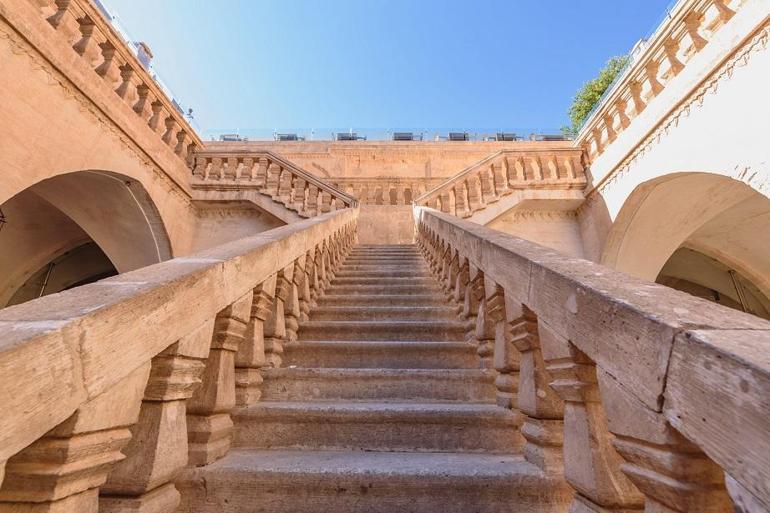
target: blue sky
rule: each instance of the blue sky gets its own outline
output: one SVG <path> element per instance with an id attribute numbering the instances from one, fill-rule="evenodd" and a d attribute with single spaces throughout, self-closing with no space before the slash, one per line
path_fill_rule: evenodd
<path id="1" fill-rule="evenodd" d="M 232 128 L 345 127 L 408 128 L 556 128 L 567 123 L 566 111 L 574 94 L 583 82 L 593 77 L 610 56 L 624 54 L 660 21 L 670 0 L 411 0 L 105 0 L 135 39 L 147 41 L 155 55 L 155 67 L 184 105 L 192 107 L 197 125 L 204 130 Z"/>

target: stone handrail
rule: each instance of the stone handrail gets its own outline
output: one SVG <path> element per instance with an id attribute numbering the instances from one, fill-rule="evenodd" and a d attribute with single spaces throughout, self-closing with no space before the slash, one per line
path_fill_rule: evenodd
<path id="1" fill-rule="evenodd" d="M 205 150 L 196 152 L 194 157 L 193 178 L 193 189 L 217 188 L 238 189 L 254 189 L 296 212 L 302 217 L 309 217 L 334 210 L 356 206 L 357 200 L 283 158 L 267 151 L 229 151 L 225 152 Z"/>
<path id="2" fill-rule="evenodd" d="M 154 137 L 186 163 L 190 153 L 203 144 L 171 98 L 164 92 L 102 12 L 91 0 L 26 0 L 28 1 L 0 2 L 0 15 L 7 20 L 29 40 L 91 99 L 99 104 L 101 88 L 109 88 L 126 106 L 114 113 L 116 125 L 124 129 L 132 120 L 124 115 L 128 111 L 141 126 L 131 136 L 146 137 L 154 132 Z M 61 45 L 69 46 L 70 50 L 61 51 Z M 91 80 L 90 74 L 97 76 L 99 81 Z M 108 99 L 113 95 L 104 95 Z"/>
<path id="3" fill-rule="evenodd" d="M 501 150 L 470 166 L 414 200 L 415 205 L 434 207 L 443 212 L 450 213 L 459 217 L 469 217 L 517 189 L 550 188 L 566 189 L 573 188 L 583 189 L 587 184 L 586 177 L 581 161 L 581 151 L 569 147 L 560 149 L 548 149 L 537 151 Z"/>
<path id="4" fill-rule="evenodd" d="M 593 160 L 601 154 L 634 119 L 646 109 L 648 104 L 664 90 L 669 82 L 681 73 L 691 59 L 703 49 L 720 29 L 727 23 L 744 4 L 746 0 L 682 0 L 675 7 L 666 20 L 638 52 L 630 57 L 632 62 L 583 125 L 576 139 L 576 145 L 585 149 L 589 158 Z"/>
<path id="5" fill-rule="evenodd" d="M 221 457 L 229 450 L 232 425 L 229 412 L 237 404 L 249 404 L 259 398 L 260 368 L 271 363 L 290 325 L 289 317 L 300 318 L 328 284 L 334 272 L 354 242 L 358 209 L 347 209 L 295 223 L 185 257 L 177 258 L 0 311 L 0 472 L 0 511 L 31 508 L 30 503 L 56 504 L 55 511 L 98 511 L 121 511 L 139 504 L 153 511 L 172 513 L 180 499 L 172 481 L 187 464 L 205 465 Z M 274 326 L 288 327 L 277 332 Z"/>
<path id="6" fill-rule="evenodd" d="M 588 261 L 567 257 L 555 251 L 425 207 L 415 207 L 418 243 L 447 294 L 460 304 L 481 358 L 497 370 L 498 403 L 520 413 L 525 458 L 546 472 L 562 476 L 576 491 L 571 511 L 629 511 L 646 510 L 701 513 L 733 511 L 724 483 L 741 511 L 766 511 L 748 504 L 770 506 L 770 402 L 770 322 L 652 283 L 643 281 Z"/>

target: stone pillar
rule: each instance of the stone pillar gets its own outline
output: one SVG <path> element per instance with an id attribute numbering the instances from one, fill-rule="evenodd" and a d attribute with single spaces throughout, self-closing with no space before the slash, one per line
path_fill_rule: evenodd
<path id="1" fill-rule="evenodd" d="M 279 272 L 276 281 L 275 294 L 270 315 L 267 318 L 264 325 L 264 341 L 266 365 L 269 367 L 281 367 L 282 359 L 283 350 L 287 335 L 286 328 L 285 303 L 289 296 L 292 278 L 293 278 L 293 264 Z"/>
<path id="2" fill-rule="evenodd" d="M 235 357 L 235 367 L 236 405 L 245 406 L 256 404 L 261 396 L 260 387 L 263 381 L 261 370 L 266 364 L 264 332 L 264 323 L 270 317 L 275 292 L 277 276 L 273 275 L 254 289 L 249 321 L 246 331 L 244 343 L 240 345 Z"/>
<path id="3" fill-rule="evenodd" d="M 610 431 L 615 435 L 613 445 L 626 462 L 619 467 L 645 496 L 645 513 L 730 513 L 734 510 L 726 490 L 723 470 L 671 426 L 663 415 L 646 407 L 611 376 L 598 368 L 597 374 Z"/>
<path id="4" fill-rule="evenodd" d="M 235 354 L 243 340 L 249 320 L 253 293 L 249 293 L 221 311 L 216 317 L 210 352 L 202 378 L 202 383 L 188 402 L 187 414 L 190 464 L 198 466 L 209 464 L 225 455 L 230 447 L 232 435 L 232 423 L 230 412 L 235 405 Z"/>
<path id="5" fill-rule="evenodd" d="M 130 426 L 135 423 L 139 415 L 141 401 L 151 366 L 147 362 L 105 392 L 79 407 L 73 415 L 26 448 L 9 459 L 5 468 L 5 477 L 0 488 L 0 513 L 99 513 L 98 493 L 114 465 L 125 457 L 120 451 L 131 439 Z"/>
<path id="6" fill-rule="evenodd" d="M 186 415 L 186 400 L 192 396 L 194 388 L 200 384 L 200 376 L 205 366 L 205 359 L 208 355 L 214 324 L 212 320 L 171 346 L 152 360 L 150 376 L 146 386 L 138 422 L 131 428 L 132 438 L 123 451 L 127 458 L 117 464 L 100 492 L 100 513 L 121 513 L 136 512 L 173 513 L 179 505 L 180 498 L 173 481 L 188 463 L 188 445 Z"/>
<path id="7" fill-rule="evenodd" d="M 564 477 L 576 491 L 569 513 L 622 513 L 639 512 L 643 510 L 643 497 L 635 487 L 620 470 L 621 459 L 612 445 L 604 410 L 601 402 L 594 363 L 573 344 L 557 334 L 541 319 L 537 326 L 546 370 L 553 380 L 550 385 L 564 402 Z"/>

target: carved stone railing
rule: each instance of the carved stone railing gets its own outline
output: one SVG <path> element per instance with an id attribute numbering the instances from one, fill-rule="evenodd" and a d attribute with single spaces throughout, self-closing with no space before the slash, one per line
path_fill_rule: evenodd
<path id="1" fill-rule="evenodd" d="M 358 209 L 347 209 L 268 231 L 190 256 L 171 260 L 0 311 L 0 511 L 122 512 L 133 511 L 174 512 L 180 499 L 173 482 L 187 464 L 204 465 L 222 457 L 230 447 L 232 424 L 230 412 L 237 403 L 250 404 L 259 397 L 260 368 L 273 363 L 288 330 L 274 331 L 271 326 L 292 326 L 289 316 L 301 315 L 322 291 L 355 240 Z"/>
<path id="2" fill-rule="evenodd" d="M 611 270 L 425 207 L 415 209 L 419 245 L 446 292 L 462 305 L 462 313 L 473 326 L 479 354 L 497 369 L 498 404 L 521 412 L 525 458 L 548 474 L 561 475 L 575 490 L 571 512 L 733 512 L 725 482 L 740 512 L 765 512 L 770 505 L 770 364 L 770 322 Z"/>
<path id="3" fill-rule="evenodd" d="M 200 140 L 172 99 L 168 97 L 141 63 L 109 21 L 105 19 L 100 9 L 91 0 L 3 0 L 0 4 L 0 14 L 36 46 L 38 50 L 102 109 L 106 109 L 120 129 L 125 130 L 136 140 L 146 137 L 154 137 L 186 163 L 192 151 L 202 145 Z M 111 91 L 115 94 L 105 95 L 106 99 L 118 98 L 125 106 L 110 112 L 110 107 L 100 101 L 103 88 Z M 155 158 L 152 154 L 156 148 L 144 148 Z"/>
<path id="4" fill-rule="evenodd" d="M 682 72 L 692 58 L 704 49 L 717 33 L 735 14 L 745 4 L 746 0 L 682 0 L 673 9 L 665 21 L 632 59 L 630 65 L 586 121 L 576 139 L 576 145 L 585 148 L 589 159 L 594 160 L 632 123 L 634 118 L 643 112 L 651 102 L 664 91 L 669 83 Z"/>
<path id="5" fill-rule="evenodd" d="M 442 178 L 384 176 L 372 177 L 347 177 L 343 176 L 337 177 L 333 176 L 326 179 L 341 190 L 358 198 L 361 205 L 412 205 L 415 198 L 419 197 L 429 190 L 443 182 Z"/>
<path id="6" fill-rule="evenodd" d="M 569 148 L 534 151 L 501 150 L 462 171 L 414 200 L 414 204 L 420 206 L 426 205 L 456 216 L 466 218 L 494 203 L 517 190 L 538 189 L 582 189 L 586 187 L 586 176 L 581 160 L 581 150 Z"/>
<path id="7" fill-rule="evenodd" d="M 203 150 L 196 153 L 194 157 L 193 180 L 193 189 L 203 191 L 255 191 L 272 199 L 305 218 L 335 210 L 356 206 L 358 200 L 328 184 L 283 158 L 267 151 L 225 152 Z"/>

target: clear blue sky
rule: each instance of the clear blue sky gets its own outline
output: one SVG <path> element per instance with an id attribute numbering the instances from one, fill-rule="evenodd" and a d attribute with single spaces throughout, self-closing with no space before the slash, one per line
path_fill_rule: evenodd
<path id="1" fill-rule="evenodd" d="M 155 55 L 155 67 L 185 106 L 192 106 L 197 123 L 203 130 L 230 128 L 373 127 L 556 128 L 567 123 L 566 111 L 579 85 L 593 77 L 610 56 L 624 54 L 660 21 L 670 0 L 301 0 L 105 0 L 135 39 L 147 41 Z"/>

